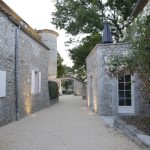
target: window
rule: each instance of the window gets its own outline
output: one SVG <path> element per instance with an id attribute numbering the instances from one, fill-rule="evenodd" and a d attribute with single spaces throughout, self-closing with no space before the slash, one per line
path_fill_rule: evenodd
<path id="1" fill-rule="evenodd" d="M 133 105 L 131 103 L 131 75 L 126 75 L 119 77 L 118 82 L 118 87 L 119 101 L 119 106 L 129 106 Z"/>
<path id="2" fill-rule="evenodd" d="M 0 97 L 5 97 L 6 95 L 6 71 L 1 71 L 0 69 Z"/>
<path id="3" fill-rule="evenodd" d="M 41 92 L 41 72 L 33 70 L 32 71 L 31 84 L 31 94 L 37 94 Z"/>

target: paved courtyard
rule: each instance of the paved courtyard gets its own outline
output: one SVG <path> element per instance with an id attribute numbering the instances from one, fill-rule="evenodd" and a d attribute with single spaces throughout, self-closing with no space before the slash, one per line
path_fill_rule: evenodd
<path id="1" fill-rule="evenodd" d="M 101 118 L 93 113 L 88 111 L 86 107 L 86 101 L 82 100 L 81 97 L 67 96 L 62 96 L 59 103 L 22 119 L 20 121 L 14 122 L 0 128 L 0 150 L 142 150 L 138 146 L 121 133 L 105 125 L 105 124 Z"/>

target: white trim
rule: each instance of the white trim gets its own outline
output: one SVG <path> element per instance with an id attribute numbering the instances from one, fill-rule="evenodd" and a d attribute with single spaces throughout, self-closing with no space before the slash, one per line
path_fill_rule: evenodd
<path id="1" fill-rule="evenodd" d="M 41 72 L 39 72 L 39 93 L 41 93 Z"/>
<path id="2" fill-rule="evenodd" d="M 34 94 L 35 92 L 35 72 L 36 71 L 32 70 L 31 75 L 31 94 Z"/>
<path id="3" fill-rule="evenodd" d="M 5 97 L 6 95 L 6 71 L 1 71 L 0 69 L 0 97 Z"/>
<path id="4" fill-rule="evenodd" d="M 132 113 L 135 114 L 135 94 L 134 96 L 135 91 L 134 93 L 135 87 L 135 75 L 131 76 L 131 84 L 132 82 L 131 87 L 131 95 L 132 101 L 132 105 L 133 109 L 132 107 Z"/>
<path id="5" fill-rule="evenodd" d="M 134 76 L 131 76 L 131 106 L 119 106 L 119 96 L 118 87 L 119 89 L 118 84 L 118 78 L 117 81 L 117 101 L 118 113 L 123 114 L 134 114 L 135 112 L 134 96 L 134 81 L 133 83 Z"/>

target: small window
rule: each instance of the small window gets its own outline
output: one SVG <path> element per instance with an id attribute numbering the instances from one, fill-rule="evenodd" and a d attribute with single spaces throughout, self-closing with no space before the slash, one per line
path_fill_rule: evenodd
<path id="1" fill-rule="evenodd" d="M 6 95 L 6 71 L 1 71 L 0 69 L 0 97 L 5 97 Z"/>
<path id="2" fill-rule="evenodd" d="M 41 92 L 41 72 L 33 70 L 32 71 L 31 84 L 31 93 L 33 94 L 37 94 Z"/>

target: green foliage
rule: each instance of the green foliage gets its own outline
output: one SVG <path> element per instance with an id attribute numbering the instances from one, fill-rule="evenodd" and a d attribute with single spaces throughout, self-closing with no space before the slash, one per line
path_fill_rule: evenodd
<path id="1" fill-rule="evenodd" d="M 71 67 L 65 65 L 65 72 L 64 77 L 74 77 L 74 69 Z"/>
<path id="2" fill-rule="evenodd" d="M 81 44 L 79 46 L 69 50 L 71 59 L 73 60 L 74 65 L 73 69 L 75 70 L 76 77 L 81 80 L 83 81 L 86 77 L 86 71 L 85 73 L 86 65 L 86 59 L 89 54 L 91 51 L 95 46 L 95 45 L 99 43 L 100 40 L 101 42 L 101 37 L 97 34 L 93 34 L 90 36 L 88 36 L 82 39 Z"/>
<path id="3" fill-rule="evenodd" d="M 93 34 L 91 35 L 86 37 L 82 39 L 83 40 L 79 43 L 82 43 L 78 46 L 74 48 L 69 50 L 71 59 L 72 59 L 74 64 L 75 64 L 75 69 L 76 67 L 76 65 L 80 67 L 83 66 L 83 63 L 85 68 L 85 61 L 87 57 L 91 51 L 96 45 L 96 44 L 100 43 L 101 39 L 102 38 L 98 35 L 100 34 Z"/>
<path id="4" fill-rule="evenodd" d="M 63 65 L 63 58 L 59 55 L 61 54 L 57 53 L 57 76 L 58 78 L 65 77 L 69 77 L 67 76 L 72 77 L 74 72 L 72 68 L 65 65 Z"/>
<path id="5" fill-rule="evenodd" d="M 134 0 L 120 0 L 122 1 L 118 0 L 107 0 L 106 6 L 108 6 L 112 9 L 110 10 L 117 10 L 119 15 L 119 12 L 122 16 L 125 21 L 127 18 L 131 13 L 131 8 L 133 4 L 134 3 L 138 1 Z"/>
<path id="6" fill-rule="evenodd" d="M 130 15 L 132 11 L 133 4 L 137 2 L 137 0 L 107 0 L 107 2 L 104 7 L 105 7 L 105 14 L 104 19 L 106 16 L 106 20 L 110 21 L 112 26 L 111 30 L 113 35 L 114 35 L 114 37 L 117 42 L 121 41 L 124 35 L 123 33 L 127 26 L 128 25 L 127 20 Z M 108 12 L 109 10 L 109 14 L 108 16 L 106 15 Z"/>
<path id="7" fill-rule="evenodd" d="M 61 54 L 57 53 L 57 76 L 58 78 L 63 76 L 64 75 L 66 70 L 65 71 L 65 66 L 61 63 L 63 63 L 63 58 L 59 55 Z"/>
<path id="8" fill-rule="evenodd" d="M 62 80 L 61 86 L 64 88 L 66 93 L 68 93 L 70 88 L 73 92 L 73 80 L 68 79 L 66 80 Z"/>
<path id="9" fill-rule="evenodd" d="M 137 18 L 132 24 L 128 30 L 126 39 L 131 43 L 131 51 L 128 57 L 120 57 L 116 56 L 111 58 L 108 64 L 108 72 L 116 76 L 122 73 L 123 72 L 130 72 L 131 74 L 136 73 L 138 74 L 143 83 L 143 89 L 149 93 L 150 93 L 150 31 L 150 16 L 147 17 Z M 121 68 L 120 70 L 118 69 Z"/>
<path id="10" fill-rule="evenodd" d="M 126 22 L 129 15 L 131 14 L 132 6 L 138 0 L 107 0 L 107 3 L 103 3 L 102 0 L 96 1 L 98 0 L 64 0 L 64 2 L 57 2 L 56 6 L 56 10 L 53 14 L 54 17 L 52 22 L 57 28 L 64 29 L 69 33 L 73 34 L 71 35 L 76 35 L 80 33 L 101 33 L 101 32 L 103 28 L 103 21 L 105 20 L 109 21 L 112 25 L 112 33 L 117 41 L 119 41 L 122 36 L 123 38 L 123 30 L 126 28 L 127 22 Z"/>
<path id="11" fill-rule="evenodd" d="M 128 38 L 131 42 L 132 46 L 133 51 L 132 49 L 134 60 L 134 64 L 136 65 L 135 70 L 138 74 L 141 79 L 142 79 L 144 86 L 144 88 L 150 92 L 150 16 L 146 16 L 148 17 L 143 17 L 139 19 L 137 18 L 134 24 L 129 28 L 128 34 Z M 132 40 L 133 35 L 137 35 L 133 38 Z M 149 96 L 150 98 L 150 95 Z"/>
<path id="12" fill-rule="evenodd" d="M 105 2 L 104 4 L 103 0 L 96 1 L 98 0 L 64 0 L 64 2 L 57 2 L 56 7 L 56 12 L 53 13 L 53 20 L 52 22 L 57 28 L 64 29 L 69 33 L 72 35 L 77 35 L 81 33 L 87 34 L 89 35 L 85 38 L 78 44 L 80 46 L 73 47 L 75 48 L 69 50 L 71 59 L 73 60 L 74 64 L 73 68 L 75 73 L 75 77 L 83 81 L 85 80 L 86 76 L 85 72 L 86 64 L 85 60 L 86 58 L 97 43 L 101 42 L 101 35 L 103 27 L 103 22 L 106 20 L 110 22 L 111 26 L 111 30 L 115 41 L 121 41 L 123 36 L 123 32 L 126 28 L 127 24 L 127 19 L 131 13 L 132 9 L 132 5 L 138 0 L 107 0 L 106 4 Z M 69 43 L 72 44 L 72 42 Z"/>
<path id="13" fill-rule="evenodd" d="M 82 68 L 74 69 L 75 75 L 74 77 L 80 81 L 85 82 L 86 78 L 86 71 L 84 67 L 80 67 Z"/>
<path id="14" fill-rule="evenodd" d="M 116 77 L 121 76 L 128 73 L 133 74 L 135 70 L 134 70 L 135 68 L 133 56 L 131 54 L 127 56 L 117 55 L 112 57 L 107 61 L 107 65 L 106 69 L 107 73 L 111 76 L 115 76 Z"/>
<path id="15" fill-rule="evenodd" d="M 64 29 L 69 33 L 73 34 L 71 35 L 76 35 L 81 32 L 84 33 L 88 33 L 97 32 L 101 31 L 98 29 L 102 28 L 102 23 L 101 25 L 102 19 L 100 16 L 102 12 L 100 14 L 100 9 L 101 11 L 103 6 L 102 6 L 101 2 L 96 2 L 88 0 L 74 1 L 76 0 L 64 0 L 64 2 L 58 2 L 56 5 L 56 7 L 57 11 L 52 14 L 54 15 L 53 22 L 51 22 L 61 29 L 63 28 Z M 96 4 L 100 3 L 99 4 L 99 5 Z"/>
<path id="16" fill-rule="evenodd" d="M 57 82 L 53 81 L 48 81 L 48 86 L 49 90 L 50 100 L 57 99 L 58 99 L 59 94 L 59 90 Z"/>

